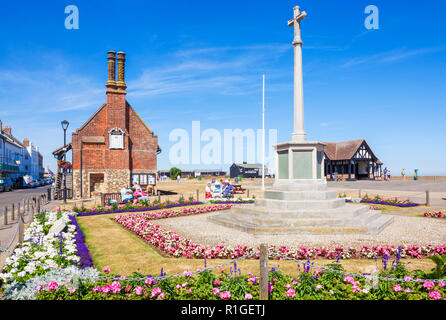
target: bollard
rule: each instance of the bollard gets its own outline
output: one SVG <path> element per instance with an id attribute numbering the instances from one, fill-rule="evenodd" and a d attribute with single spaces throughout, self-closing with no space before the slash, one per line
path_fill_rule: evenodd
<path id="1" fill-rule="evenodd" d="M 358 197 L 361 198 L 361 189 L 359 189 L 358 193 Z"/>
<path id="2" fill-rule="evenodd" d="M 430 206 L 430 203 L 429 190 L 426 190 L 426 206 Z"/>
<path id="3" fill-rule="evenodd" d="M 6 226 L 8 223 L 8 208 L 9 207 L 5 206 L 4 213 L 4 225 Z"/>
<path id="4" fill-rule="evenodd" d="M 196 200 L 198 203 L 199 199 L 199 191 L 197 188 L 196 193 Z"/>
<path id="5" fill-rule="evenodd" d="M 259 299 L 262 300 L 268 300 L 268 281 L 269 283 L 268 275 L 268 249 L 266 244 L 261 244 L 260 247 L 260 295 Z"/>
<path id="6" fill-rule="evenodd" d="M 12 220 L 15 220 L 15 206 L 16 205 L 12 204 Z"/>
<path id="7" fill-rule="evenodd" d="M 247 189 L 247 198 L 249 198 L 249 189 Z"/>
<path id="8" fill-rule="evenodd" d="M 18 217 L 19 231 L 19 236 L 18 240 L 19 244 L 23 244 L 24 240 L 24 221 L 23 216 L 20 212 Z"/>
<path id="9" fill-rule="evenodd" d="M 35 213 L 39 213 L 40 211 L 40 201 L 38 201 L 36 205 L 37 212 Z"/>

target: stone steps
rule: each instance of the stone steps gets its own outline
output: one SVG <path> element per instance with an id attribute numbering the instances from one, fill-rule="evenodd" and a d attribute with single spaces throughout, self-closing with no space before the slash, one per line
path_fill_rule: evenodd
<path id="1" fill-rule="evenodd" d="M 345 205 L 345 200 L 340 198 L 334 198 L 336 199 L 318 200 L 290 200 L 282 201 L 284 200 L 266 199 L 257 199 L 254 205 L 257 206 L 264 207 L 275 210 L 289 210 L 310 209 L 308 210 L 317 209 L 327 209 L 340 207 Z"/>
<path id="2" fill-rule="evenodd" d="M 336 199 L 337 195 L 336 191 L 291 191 L 269 190 L 264 190 L 264 199 L 283 200 L 323 200 Z"/>

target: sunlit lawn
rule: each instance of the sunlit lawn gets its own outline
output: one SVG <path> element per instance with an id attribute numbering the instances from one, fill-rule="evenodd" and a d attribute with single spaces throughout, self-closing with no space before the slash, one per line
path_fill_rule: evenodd
<path id="1" fill-rule="evenodd" d="M 116 223 L 111 219 L 118 214 L 107 214 L 98 216 L 78 217 L 79 224 L 86 235 L 87 244 L 94 261 L 94 265 L 99 269 L 107 266 L 111 267 L 113 273 L 124 274 L 128 275 L 138 270 L 143 273 L 156 275 L 160 273 L 161 267 L 167 274 L 180 273 L 186 270 L 193 271 L 204 266 L 204 260 L 200 259 L 171 258 L 162 256 L 141 239 Z M 375 266 L 375 261 L 371 259 L 350 259 L 341 261 L 345 269 L 352 272 L 366 272 L 370 267 Z M 269 260 L 269 267 L 276 267 L 279 263 L 281 271 L 297 276 L 297 263 L 289 261 Z M 410 270 L 417 269 L 428 270 L 434 266 L 430 259 L 403 259 L 402 262 L 411 261 L 406 267 Z M 250 271 L 254 273 L 259 272 L 259 260 L 250 259 L 237 262 L 243 273 Z M 229 261 L 229 259 L 207 259 L 207 266 L 211 267 Z M 318 259 L 313 261 L 318 265 L 322 265 L 333 262 L 334 260 Z M 378 259 L 378 266 L 381 267 L 381 263 Z M 225 269 L 229 271 L 229 264 Z"/>

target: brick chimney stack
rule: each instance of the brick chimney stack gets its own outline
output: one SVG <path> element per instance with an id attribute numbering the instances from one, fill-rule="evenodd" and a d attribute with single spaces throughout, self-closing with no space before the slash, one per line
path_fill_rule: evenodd
<path id="1" fill-rule="evenodd" d="M 2 121 L 0 119 L 0 132 L 1 134 L 3 129 L 2 125 Z"/>
<path id="2" fill-rule="evenodd" d="M 112 51 L 109 51 L 108 54 L 108 80 L 106 84 L 107 87 L 112 86 L 116 86 L 116 79 L 115 75 L 116 65 L 115 66 L 116 58 L 116 52 Z"/>
<path id="3" fill-rule="evenodd" d="M 125 82 L 125 60 L 126 62 L 125 56 L 126 54 L 122 51 L 117 53 L 118 67 L 118 79 L 116 84 L 117 84 L 118 89 L 119 89 L 125 93 L 125 89 L 127 88 Z"/>
<path id="4" fill-rule="evenodd" d="M 12 135 L 11 127 L 9 126 L 5 126 L 3 130 L 5 132 L 10 135 Z"/>
<path id="5" fill-rule="evenodd" d="M 29 147 L 30 143 L 29 139 L 25 138 L 23 141 L 23 145 L 26 147 Z"/>

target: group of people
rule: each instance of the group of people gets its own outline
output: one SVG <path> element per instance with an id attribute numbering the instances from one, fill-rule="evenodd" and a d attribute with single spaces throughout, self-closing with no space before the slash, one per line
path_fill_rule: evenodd
<path id="1" fill-rule="evenodd" d="M 134 204 L 138 203 L 138 201 L 147 200 L 149 200 L 148 195 L 149 194 L 144 192 L 139 184 L 135 182 L 133 186 L 133 187 L 130 188 L 128 184 L 125 184 L 121 190 L 121 194 L 122 202 L 125 203 L 131 202 Z"/>
<path id="2" fill-rule="evenodd" d="M 234 188 L 231 184 L 229 180 L 223 181 L 221 178 L 220 182 L 216 182 L 211 184 L 210 181 L 207 185 L 205 191 L 206 191 L 205 198 L 208 199 L 228 198 L 232 198 L 234 193 Z"/>
<path id="3" fill-rule="evenodd" d="M 389 168 L 388 170 L 386 166 L 383 171 L 383 176 L 385 181 L 390 181 L 391 176 L 391 172 Z"/>

